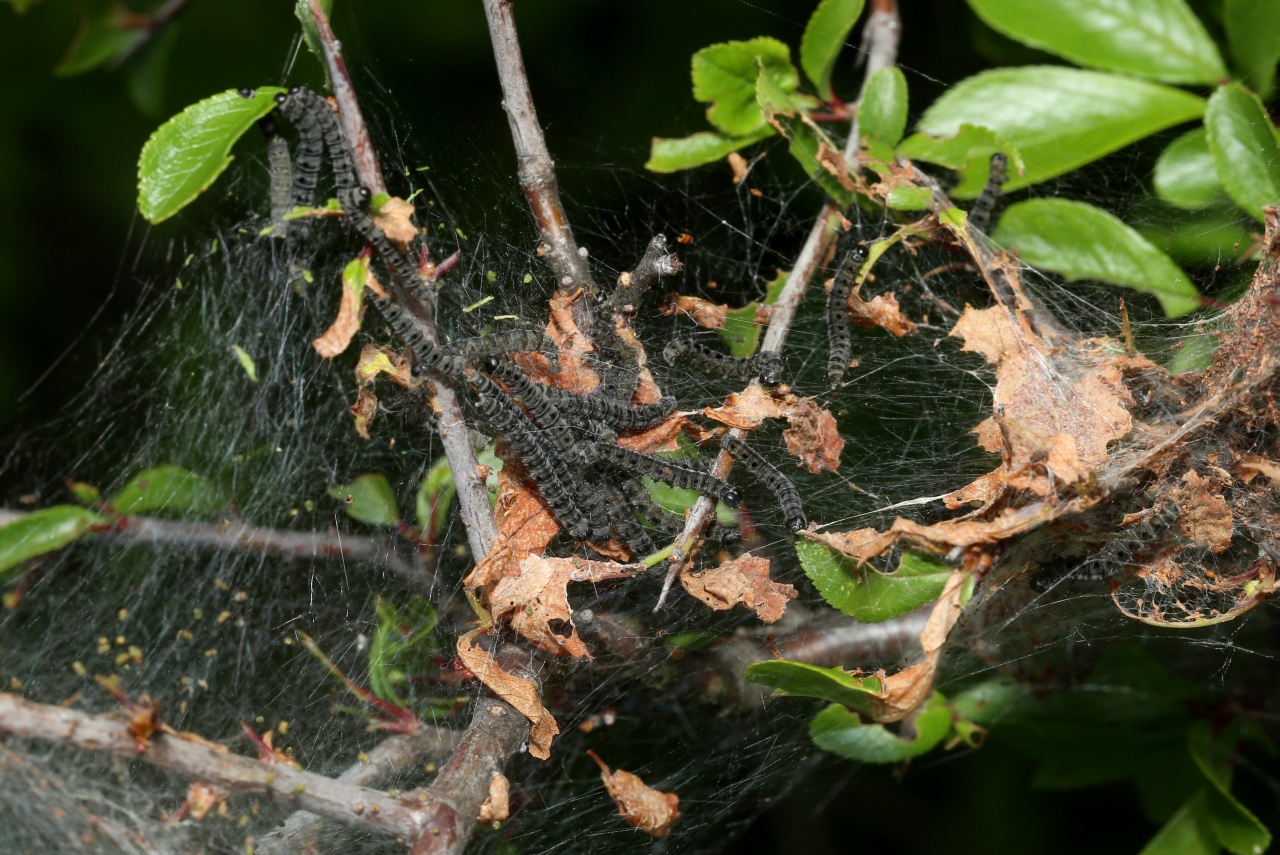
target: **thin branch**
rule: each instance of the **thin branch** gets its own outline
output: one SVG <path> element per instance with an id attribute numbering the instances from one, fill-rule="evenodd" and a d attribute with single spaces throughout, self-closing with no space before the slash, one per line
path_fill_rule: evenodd
<path id="1" fill-rule="evenodd" d="M 840 212 L 835 204 L 829 201 L 824 203 L 778 298 L 770 309 L 770 320 L 761 346 L 762 350 L 781 352 L 796 312 L 811 280 L 826 256 L 836 236 Z M 874 72 L 893 64 L 896 55 L 901 26 L 895 0 L 876 0 L 864 29 L 864 44 L 869 45 L 867 52 L 868 62 L 863 87 Z M 662 590 L 654 611 L 661 609 L 677 575 L 696 549 L 714 510 L 714 501 L 703 495 L 694 505 L 676 542 Z M 856 110 L 844 156 L 854 170 L 858 166 L 858 134 Z M 716 477 L 727 479 L 733 463 L 732 455 L 721 450 L 711 471 Z M 734 428 L 730 433 L 742 439 L 746 432 Z"/>
<path id="2" fill-rule="evenodd" d="M 478 463 L 457 395 L 451 384 L 436 377 L 433 381 L 439 435 L 454 478 L 462 519 L 465 525 L 472 554 L 477 560 L 487 554 L 496 538 L 496 528 L 484 483 L 478 472 Z M 318 1 L 310 0 L 310 8 L 320 36 L 343 129 L 352 148 L 357 172 L 363 185 L 375 194 L 387 191 L 339 44 Z M 438 342 L 432 308 L 401 292 L 398 296 L 413 312 L 416 323 L 426 338 L 433 344 Z"/>
<path id="3" fill-rule="evenodd" d="M 511 0 L 483 0 L 503 97 L 502 105 L 507 115 L 518 160 L 518 176 L 533 213 L 545 248 L 545 257 L 561 287 L 570 290 L 580 286 L 592 291 L 589 268 L 584 256 L 580 255 L 560 197 L 554 166 L 538 121 L 517 35 Z M 584 314 L 590 312 L 589 300 L 575 303 L 575 318 L 582 327 L 584 319 L 578 317 L 580 303 Z M 590 334 L 589 315 L 583 330 Z"/>
<path id="4" fill-rule="evenodd" d="M 397 543 L 393 537 L 379 538 L 350 534 L 309 531 L 294 532 L 259 527 L 247 522 L 208 524 L 164 521 L 142 516 L 125 516 L 108 529 L 96 532 L 94 536 L 124 543 L 155 546 L 162 545 L 199 549 L 263 553 L 291 560 L 320 560 L 360 562 L 384 569 L 396 575 L 418 592 L 431 594 L 434 578 L 427 568 L 401 555 L 396 549 Z M 27 516 L 26 512 L 0 509 L 0 527 Z"/>

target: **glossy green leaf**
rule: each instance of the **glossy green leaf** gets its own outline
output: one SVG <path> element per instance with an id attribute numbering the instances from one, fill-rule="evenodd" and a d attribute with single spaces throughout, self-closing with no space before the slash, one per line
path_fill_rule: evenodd
<path id="1" fill-rule="evenodd" d="M 904 739 L 892 732 L 883 724 L 861 722 L 857 715 L 838 705 L 829 706 L 816 716 L 810 724 L 810 737 L 816 746 L 850 760 L 871 763 L 895 763 L 922 755 L 938 745 L 952 731 L 952 715 L 942 694 L 934 691 L 913 720 L 915 732 L 911 739 Z"/>
<path id="2" fill-rule="evenodd" d="M 115 7 L 87 12 L 75 37 L 67 52 L 53 72 L 59 76 L 73 76 L 93 70 L 108 63 L 146 37 L 146 31 L 130 25 L 130 19 L 120 14 Z"/>
<path id="3" fill-rule="evenodd" d="M 865 712 L 871 709 L 870 699 L 881 694 L 883 685 L 879 678 L 872 676 L 856 676 L 839 668 L 826 668 L 810 664 L 785 660 L 768 660 L 748 665 L 745 676 L 748 680 L 772 687 L 780 694 L 817 698 Z"/>
<path id="4" fill-rule="evenodd" d="M 150 118 L 158 117 L 161 113 L 165 83 L 167 78 L 170 58 L 180 30 L 179 23 L 169 23 L 162 28 L 160 32 L 153 35 L 132 62 L 127 84 L 130 98 L 141 113 Z"/>
<path id="5" fill-rule="evenodd" d="M 1204 128 L 1197 128 L 1178 138 L 1162 152 L 1156 163 L 1153 182 L 1157 195 L 1174 206 L 1188 210 L 1198 210 L 1223 202 L 1226 198 L 1226 192 L 1218 178 L 1213 158 L 1209 148 Z"/>
<path id="6" fill-rule="evenodd" d="M 1184 804 L 1165 824 L 1141 851 L 1139 855 L 1217 855 L 1221 850 L 1216 833 L 1211 823 L 1206 805 L 1204 792 L 1200 791 Z"/>
<path id="7" fill-rule="evenodd" d="M 398 511 L 394 493 L 388 481 L 383 475 L 370 473 L 359 477 L 350 484 L 332 487 L 328 491 L 330 496 L 344 502 L 347 514 L 358 521 L 380 526 L 392 526 L 398 521 Z"/>
<path id="8" fill-rule="evenodd" d="M 651 153 L 645 167 L 651 171 L 661 173 L 671 173 L 715 162 L 740 149 L 773 135 L 776 130 L 766 124 L 746 136 L 730 137 L 712 132 L 702 132 L 680 139 L 652 138 Z"/>
<path id="9" fill-rule="evenodd" d="M 692 64 L 693 93 L 696 100 L 712 104 L 707 110 L 707 117 L 711 124 L 728 136 L 741 137 L 759 132 L 766 124 L 756 97 L 757 78 L 762 71 L 783 92 L 794 92 L 798 85 L 798 74 L 791 62 L 788 46 L 775 39 L 762 37 L 746 41 L 736 41 L 709 46 L 694 54 Z"/>
<path id="10" fill-rule="evenodd" d="M 762 327 L 756 320 L 760 305 L 757 301 L 753 301 L 742 307 L 726 311 L 725 325 L 717 332 L 728 346 L 732 356 L 740 358 L 748 357 L 754 353 L 759 341 Z"/>
<path id="11" fill-rule="evenodd" d="M 27 514 L 0 527 L 0 572 L 7 570 L 28 559 L 61 549 L 76 540 L 94 525 L 101 525 L 107 522 L 103 517 L 85 508 L 73 505 L 58 505 Z"/>
<path id="12" fill-rule="evenodd" d="M 692 508 L 693 504 L 700 498 L 701 494 L 694 490 L 676 487 L 644 477 L 640 479 L 647 489 L 652 499 L 664 509 L 677 516 L 683 515 Z M 733 526 L 735 523 L 734 512 L 721 502 L 716 503 L 716 517 L 719 524 L 725 526 Z"/>
<path id="13" fill-rule="evenodd" d="M 1005 190 L 1018 189 L 1068 172 L 1158 131 L 1202 116 L 1206 103 L 1197 96 L 1166 86 L 1111 74 L 1060 67 L 1032 66 L 991 70 L 971 77 L 954 86 L 927 110 L 917 129 L 934 137 L 956 136 L 964 124 L 988 128 L 1020 153 L 1025 173 L 1011 174 Z"/>
<path id="14" fill-rule="evenodd" d="M 284 91 L 276 86 L 257 89 L 253 97 L 247 98 L 232 90 L 212 96 L 190 106 L 157 129 L 143 147 L 138 166 L 139 209 L 150 223 L 158 223 L 174 215 L 209 187 L 231 162 L 230 148 L 245 132 L 275 107 L 274 95 Z"/>
<path id="15" fill-rule="evenodd" d="M 1022 0 L 968 0 L 971 7 L 990 27 L 1019 42 L 1060 56 L 1081 65 L 1179 84 L 1216 84 L 1228 75 L 1214 41 L 1184 0 L 1037 0 L 1033 4 Z"/>
<path id="16" fill-rule="evenodd" d="M 1170 258 L 1113 215 L 1085 203 L 1059 199 L 1035 199 L 1013 205 L 1003 215 L 992 239 L 998 244 L 1017 251 L 1020 258 L 1035 267 L 1063 275 L 1069 280 L 1090 279 L 1128 287 L 1151 294 L 1159 299 L 1167 315 L 1175 317 L 1194 310 L 1200 306 L 1198 293 L 1187 277 Z"/>
<path id="17" fill-rule="evenodd" d="M 908 107 L 908 91 L 906 77 L 895 65 L 878 71 L 867 81 L 858 110 L 858 128 L 860 136 L 893 147 L 901 141 L 906 127 Z"/>
<path id="18" fill-rule="evenodd" d="M 1215 762 L 1207 728 L 1195 728 L 1188 743 L 1192 759 L 1208 781 L 1204 794 L 1204 802 L 1212 828 L 1222 846 L 1235 855 L 1252 855 L 1265 851 L 1270 845 L 1271 835 L 1268 829 L 1230 793 L 1230 766 L 1226 763 Z"/>
<path id="19" fill-rule="evenodd" d="M 1230 197 L 1255 218 L 1261 220 L 1263 206 L 1280 203 L 1280 148 L 1277 144 L 1276 130 L 1259 98 L 1239 84 L 1221 87 L 1211 96 L 1205 118 L 1208 145 L 1216 167 L 1218 176 Z"/>
<path id="20" fill-rule="evenodd" d="M 892 188 L 886 199 L 886 203 L 892 210 L 909 211 L 922 211 L 927 209 L 933 200 L 932 192 L 928 188 L 908 185 L 900 185 Z"/>
<path id="21" fill-rule="evenodd" d="M 858 569 L 852 560 L 818 542 L 804 539 L 796 541 L 796 551 L 806 574 L 828 603 L 846 614 L 868 623 L 884 621 L 912 611 L 937 599 L 941 595 L 952 568 L 917 553 L 905 552 L 895 574 L 881 574 L 868 565 Z"/>
<path id="22" fill-rule="evenodd" d="M 1235 63 L 1241 73 L 1243 83 L 1265 99 L 1273 93 L 1277 62 L 1280 57 L 1280 7 L 1272 0 L 1225 0 L 1223 8 L 1223 21 L 1230 50 Z"/>
<path id="23" fill-rule="evenodd" d="M 300 23 L 304 39 L 309 49 L 319 62 L 322 68 L 327 85 L 330 81 L 329 68 L 324 53 L 321 37 L 313 15 L 311 11 L 309 0 L 296 0 L 295 7 L 295 15 Z M 319 0 L 319 4 L 326 17 L 330 17 L 332 12 L 333 0 Z"/>
<path id="24" fill-rule="evenodd" d="M 420 485 L 416 495 L 415 504 L 416 519 L 424 534 L 429 534 L 431 542 L 436 542 L 444 533 L 449 521 L 449 511 L 456 494 L 456 487 L 446 456 L 435 461 Z"/>
<path id="25" fill-rule="evenodd" d="M 965 199 L 978 197 L 987 181 L 991 156 L 998 152 L 1004 153 L 1009 160 L 1009 175 L 1016 176 L 1026 168 L 1017 148 L 989 129 L 963 123 L 954 135 L 946 137 L 936 137 L 921 133 L 913 134 L 898 147 L 897 154 L 907 158 L 945 166 L 958 171 L 960 180 L 950 193 L 953 198 Z"/>
<path id="26" fill-rule="evenodd" d="M 1251 232 L 1257 224 L 1233 205 L 1230 209 L 1215 208 L 1192 213 L 1170 209 L 1163 212 L 1146 213 L 1135 219 L 1139 222 L 1138 231 L 1148 241 L 1165 252 L 1179 264 L 1208 266 L 1219 265 L 1226 267 L 1235 263 L 1256 242 Z"/>
<path id="27" fill-rule="evenodd" d="M 138 514 L 157 510 L 176 511 L 191 511 L 206 515 L 216 514 L 226 507 L 227 499 L 211 481 L 180 466 L 162 465 L 145 470 L 137 475 L 105 503 L 115 512 L 121 514 Z"/>
<path id="28" fill-rule="evenodd" d="M 864 6 L 864 0 L 822 0 L 811 16 L 803 34 L 800 47 L 800 58 L 801 66 L 823 100 L 830 100 L 832 96 L 830 81 L 832 72 L 838 57 L 844 47 L 849 34 L 860 16 Z"/>

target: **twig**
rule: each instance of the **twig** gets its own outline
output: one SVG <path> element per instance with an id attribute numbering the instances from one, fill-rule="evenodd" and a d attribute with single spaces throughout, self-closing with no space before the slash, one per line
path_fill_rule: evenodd
<path id="1" fill-rule="evenodd" d="M 496 529 L 484 484 L 478 473 L 478 464 L 456 392 L 448 382 L 436 377 L 433 381 L 439 435 L 454 478 L 461 516 L 466 528 L 472 554 L 477 560 L 487 554 L 496 537 Z M 362 183 L 375 194 L 387 191 L 338 42 L 318 1 L 310 0 L 310 7 L 321 39 L 342 126 L 353 151 L 356 169 Z M 416 323 L 426 338 L 433 344 L 438 342 L 433 311 L 404 293 L 396 295 L 413 311 Z"/>
<path id="2" fill-rule="evenodd" d="M 383 539 L 358 535 L 311 531 L 293 532 L 259 527 L 245 521 L 220 525 L 163 521 L 143 516 L 125 516 L 110 528 L 94 535 L 127 543 L 146 545 L 168 545 L 211 550 L 257 552 L 295 560 L 321 559 L 362 562 L 392 572 L 420 593 L 432 594 L 433 576 L 424 566 L 417 566 L 396 551 L 396 541 L 390 537 Z M 0 526 L 23 518 L 27 512 L 0 509 Z"/>
<path id="3" fill-rule="evenodd" d="M 839 208 L 828 200 L 820 211 L 784 287 L 770 310 L 771 317 L 760 349 L 781 352 L 796 312 L 812 277 L 822 263 L 835 237 L 839 219 Z M 896 55 L 901 26 L 895 0 L 876 0 L 864 29 L 864 43 L 867 47 L 868 62 L 863 87 L 874 72 L 893 64 Z M 715 502 L 704 495 L 696 501 L 676 542 L 676 549 L 671 555 L 669 569 L 654 611 L 661 609 L 677 575 L 694 550 L 712 514 Z M 855 108 L 850 135 L 844 150 L 846 160 L 856 171 L 858 146 L 857 112 Z M 723 450 L 718 455 L 712 470 L 716 477 L 726 479 L 732 467 L 733 457 Z M 739 438 L 745 437 L 745 431 L 734 429 L 730 432 Z"/>
<path id="4" fill-rule="evenodd" d="M 515 26 L 511 0 L 483 0 L 503 97 L 502 105 L 507 115 L 518 160 L 518 176 L 546 248 L 546 259 L 561 287 L 571 290 L 581 286 L 593 293 L 589 269 L 585 257 L 580 254 L 559 194 L 555 171 L 535 109 Z M 588 336 L 592 332 L 591 300 L 575 301 L 574 319 Z"/>
<path id="5" fill-rule="evenodd" d="M 415 734 L 390 737 L 367 753 L 367 759 L 356 763 L 337 776 L 338 781 L 368 787 L 377 787 L 401 772 L 420 763 L 425 759 L 441 762 L 460 745 L 462 737 L 461 731 L 444 728 L 433 729 L 426 728 Z M 314 838 L 322 829 L 325 819 L 311 812 L 299 810 L 292 814 L 281 826 L 258 840 L 255 848 L 259 855 L 282 855 L 314 849 Z"/>

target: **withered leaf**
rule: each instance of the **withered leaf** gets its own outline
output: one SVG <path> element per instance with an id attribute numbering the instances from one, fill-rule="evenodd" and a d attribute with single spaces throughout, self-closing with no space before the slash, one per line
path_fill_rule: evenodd
<path id="1" fill-rule="evenodd" d="M 678 795 L 662 792 L 647 786 L 640 777 L 620 769 L 614 773 L 594 751 L 587 751 L 588 755 L 599 765 L 604 786 L 617 806 L 621 816 L 627 824 L 655 837 L 662 837 L 667 835 L 675 821 L 680 817 Z"/>
<path id="2" fill-rule="evenodd" d="M 859 560 L 865 547 L 870 543 L 880 537 L 880 533 L 874 528 L 863 528 L 847 532 L 802 531 L 798 533 L 800 537 L 822 543 L 834 550 L 847 556 Z"/>
<path id="3" fill-rule="evenodd" d="M 523 353 L 514 355 L 514 360 L 531 378 L 542 380 L 562 389 L 579 394 L 587 394 L 601 382 L 599 376 L 585 361 L 586 355 L 593 350 L 591 340 L 581 332 L 573 318 L 572 306 L 576 297 L 558 290 L 549 301 L 549 318 L 545 331 L 557 346 L 561 370 L 555 374 L 549 373 L 549 365 L 545 356 L 539 353 Z"/>
<path id="4" fill-rule="evenodd" d="M 1265 477 L 1275 486 L 1280 486 L 1280 463 L 1263 456 L 1251 453 L 1242 453 L 1237 456 L 1235 468 L 1235 474 L 1246 484 L 1251 484 L 1254 479 L 1259 476 Z"/>
<path id="5" fill-rule="evenodd" d="M 554 717 L 542 705 L 537 688 L 532 682 L 502 670 L 493 659 L 492 655 L 473 642 L 476 637 L 487 632 L 483 627 L 460 636 L 457 643 L 458 658 L 482 683 L 528 719 L 532 725 L 528 747 L 529 753 L 536 758 L 544 760 L 548 758 L 553 739 L 560 732 Z"/>
<path id="6" fill-rule="evenodd" d="M 1223 496 L 1211 491 L 1217 482 L 1209 478 L 1203 478 L 1193 469 L 1185 473 L 1182 479 L 1184 486 L 1170 492 L 1170 496 L 1179 506 L 1178 524 L 1183 534 L 1197 545 L 1206 547 L 1216 554 L 1227 550 L 1233 536 L 1233 514 Z"/>
<path id="7" fill-rule="evenodd" d="M 196 820 L 201 820 L 228 797 L 229 792 L 211 784 L 197 781 L 190 783 L 185 803 L 190 816 Z"/>
<path id="8" fill-rule="evenodd" d="M 418 230 L 412 221 L 414 210 L 413 204 L 399 197 L 391 197 L 384 202 L 373 217 L 375 224 L 385 233 L 388 238 L 396 243 L 404 245 L 412 241 L 418 235 Z"/>
<path id="9" fill-rule="evenodd" d="M 790 453 L 799 459 L 808 471 L 815 473 L 838 470 L 841 455 L 845 442 L 831 413 L 819 407 L 812 398 L 800 398 L 787 412 L 789 426 L 783 433 L 783 438 Z"/>
<path id="10" fill-rule="evenodd" d="M 817 160 L 820 165 L 836 178 L 839 183 L 847 190 L 852 191 L 856 190 L 856 185 L 850 174 L 848 162 L 842 151 L 835 150 L 824 141 L 820 139 Z"/>
<path id="11" fill-rule="evenodd" d="M 409 387 L 413 385 L 411 371 L 408 359 L 403 354 L 399 354 L 388 348 L 366 344 L 359 357 L 355 371 L 356 379 L 363 384 L 373 381 L 379 374 L 387 374 L 393 381 L 402 386 Z"/>
<path id="12" fill-rule="evenodd" d="M 754 385 L 749 387 L 741 393 L 733 393 L 728 396 L 724 405 L 719 408 L 706 408 L 702 411 L 704 416 L 732 427 L 744 430 L 753 430 L 759 427 L 765 419 L 785 418 L 789 407 L 795 405 L 798 399 L 795 395 L 776 391 L 771 392 L 760 386 Z"/>
<path id="13" fill-rule="evenodd" d="M 727 610 L 738 604 L 742 604 L 754 610 L 763 623 L 774 623 L 782 617 L 788 600 L 796 598 L 799 594 L 792 585 L 772 581 L 769 576 L 770 563 L 767 559 L 748 553 L 700 573 L 681 572 L 680 582 L 688 593 L 715 610 Z"/>
<path id="14" fill-rule="evenodd" d="M 477 821 L 485 824 L 505 821 L 510 816 L 509 797 L 510 787 L 509 780 L 500 773 L 495 773 L 490 780 L 489 795 L 481 807 Z"/>
<path id="15" fill-rule="evenodd" d="M 542 553 L 558 533 L 560 526 L 541 500 L 518 475 L 519 467 L 508 460 L 498 474 L 499 496 L 495 510 L 496 538 L 489 552 L 475 567 L 463 582 L 468 591 L 490 586 L 496 581 L 519 572 L 519 566 L 526 556 Z"/>
<path id="16" fill-rule="evenodd" d="M 338 314 L 328 330 L 312 342 L 314 348 L 321 357 L 332 358 L 342 353 L 350 343 L 360 324 L 361 295 L 351 288 L 343 286 Z"/>
<path id="17" fill-rule="evenodd" d="M 742 155 L 737 152 L 732 152 L 727 156 L 727 160 L 733 173 L 733 183 L 735 186 L 745 179 L 748 169 L 748 165 L 746 160 Z"/>
<path id="18" fill-rule="evenodd" d="M 631 577 L 646 570 L 643 564 L 624 565 L 611 562 L 590 561 L 576 558 L 544 558 L 537 555 L 528 555 L 520 562 L 517 574 L 499 579 L 488 594 L 488 603 L 494 620 L 509 618 L 512 628 L 536 646 L 553 654 L 590 658 L 589 652 L 577 634 L 567 596 L 567 585 L 571 582 L 596 582 Z M 568 637 L 556 631 L 552 624 L 568 625 Z"/>
<path id="19" fill-rule="evenodd" d="M 685 314 L 698 325 L 708 329 L 719 330 L 724 328 L 727 316 L 728 306 L 692 296 L 671 294 L 668 297 L 662 313 L 670 315 L 680 312 Z"/>
<path id="20" fill-rule="evenodd" d="M 891 293 L 880 294 L 867 301 L 863 300 L 856 288 L 850 294 L 847 306 L 847 314 L 851 323 L 867 329 L 880 328 L 898 337 L 903 337 L 917 331 L 917 325 L 902 313 L 895 294 Z"/>
<path id="21" fill-rule="evenodd" d="M 355 420 L 355 427 L 358 434 L 365 439 L 370 439 L 369 426 L 376 414 L 378 405 L 378 398 L 366 387 L 360 387 L 356 402 L 349 409 Z"/>

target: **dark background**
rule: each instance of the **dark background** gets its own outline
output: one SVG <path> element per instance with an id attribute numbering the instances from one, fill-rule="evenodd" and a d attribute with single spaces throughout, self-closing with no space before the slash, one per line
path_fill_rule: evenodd
<path id="1" fill-rule="evenodd" d="M 201 230 L 199 215 L 182 216 L 153 230 L 136 215 L 134 171 L 141 144 L 160 121 L 190 103 L 228 87 L 281 83 L 297 25 L 287 0 L 196 0 L 182 20 L 159 115 L 143 115 L 131 100 L 125 83 L 129 68 L 60 79 L 51 72 L 78 28 L 78 8 L 65 0 L 44 0 L 22 17 L 0 7 L 0 296 L 0 425 L 31 424 L 66 400 L 110 341 L 121 317 L 132 308 L 148 274 L 147 243 Z M 796 46 L 812 4 L 795 0 L 519 0 L 516 15 L 537 106 L 569 200 L 609 193 L 599 168 L 640 169 L 652 135 L 679 136 L 706 128 L 699 106 L 690 98 L 689 56 L 708 43 L 768 34 Z M 1155 830 L 1144 818 L 1128 783 L 1074 793 L 1043 793 L 1030 790 L 1032 763 L 996 742 L 980 752 L 936 752 L 908 769 L 860 768 L 831 758 L 819 761 L 809 783 L 767 813 L 735 847 L 739 853 L 877 853 L 1137 852 Z M 506 197 L 479 181 L 475 193 L 494 193 L 493 205 L 509 203 L 516 168 L 479 1 L 361 3 L 338 0 L 334 22 L 375 125 L 381 115 L 430 154 L 436 181 L 446 181 L 452 168 L 511 176 Z M 914 115 L 953 82 L 1001 60 L 1026 59 L 1028 54 L 984 29 L 961 0 L 903 0 L 902 66 L 908 77 Z M 304 52 L 288 81 L 319 83 L 316 63 Z M 837 90 L 851 98 L 859 77 L 846 58 L 837 72 Z M 1275 801 L 1242 782 L 1246 804 Z"/>

